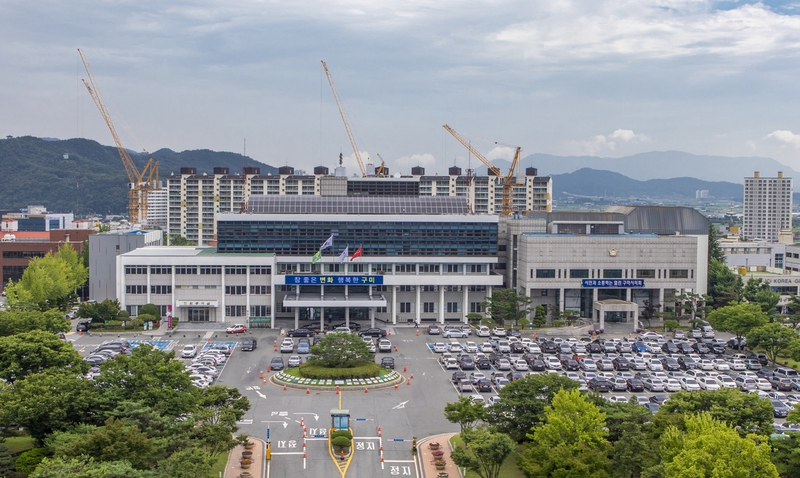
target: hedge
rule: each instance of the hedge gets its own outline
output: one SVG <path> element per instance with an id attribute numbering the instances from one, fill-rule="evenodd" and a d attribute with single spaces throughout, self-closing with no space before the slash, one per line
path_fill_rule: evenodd
<path id="1" fill-rule="evenodd" d="M 348 368 L 331 368 L 320 366 L 312 360 L 301 365 L 299 369 L 300 373 L 304 378 L 319 379 L 353 379 L 377 377 L 381 375 L 381 369 L 379 365 L 373 362 L 364 362 L 360 365 Z"/>
<path id="2" fill-rule="evenodd" d="M 348 440 L 352 440 L 352 434 L 347 430 L 336 430 L 330 434 L 331 438 L 334 439 L 341 436 L 347 438 Z"/>
<path id="3" fill-rule="evenodd" d="M 351 439 L 341 436 L 334 438 L 330 441 L 333 446 L 344 447 L 350 447 L 352 444 Z"/>

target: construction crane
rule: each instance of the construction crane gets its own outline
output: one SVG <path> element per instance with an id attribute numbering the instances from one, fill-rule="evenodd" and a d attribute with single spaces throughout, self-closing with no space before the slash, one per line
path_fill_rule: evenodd
<path id="1" fill-rule="evenodd" d="M 348 136 L 350 142 L 354 152 L 356 160 L 361 171 L 362 177 L 367 177 L 367 173 L 359 151 L 347 120 L 331 75 L 325 62 L 326 61 L 321 61 L 323 67 L 334 97 Z"/>
<path id="2" fill-rule="evenodd" d="M 503 180 L 502 201 L 502 215 L 510 215 L 513 211 L 513 187 L 525 186 L 516 182 L 515 171 L 520 160 L 521 147 L 517 146 L 508 174 L 505 175 L 482 154 L 476 149 L 464 138 L 458 133 L 446 124 L 442 126 L 447 131 L 485 165 L 490 171 Z"/>
<path id="3" fill-rule="evenodd" d="M 128 204 L 128 210 L 131 224 L 142 224 L 147 218 L 149 190 L 155 189 L 159 180 L 158 171 L 158 161 L 154 161 L 151 156 L 141 172 L 140 172 L 122 143 L 116 131 L 107 108 L 101 96 L 95 79 L 88 62 L 82 50 L 78 50 L 89 79 L 82 80 L 111 133 L 129 179 Z M 149 155 L 146 149 L 144 152 Z"/>
<path id="4" fill-rule="evenodd" d="M 375 172 L 377 177 L 385 177 L 386 175 L 386 171 L 385 162 L 378 152 L 376 154 L 377 158 L 381 161 L 380 165 L 376 170 Z"/>

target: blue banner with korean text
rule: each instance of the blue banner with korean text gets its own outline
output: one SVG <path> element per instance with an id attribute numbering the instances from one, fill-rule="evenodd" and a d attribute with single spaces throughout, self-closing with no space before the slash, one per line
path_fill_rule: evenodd
<path id="1" fill-rule="evenodd" d="M 643 288 L 646 282 L 642 279 L 582 279 L 582 288 Z"/>
<path id="2" fill-rule="evenodd" d="M 383 276 L 379 275 L 287 275 L 285 278 L 285 285 L 383 285 Z"/>

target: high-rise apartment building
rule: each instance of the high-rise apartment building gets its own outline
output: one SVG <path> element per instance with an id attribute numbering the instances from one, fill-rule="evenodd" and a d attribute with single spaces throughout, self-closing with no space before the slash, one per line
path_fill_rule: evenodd
<path id="1" fill-rule="evenodd" d="M 783 172 L 778 172 L 777 177 L 761 177 L 760 173 L 756 171 L 753 176 L 744 178 L 744 208 L 742 237 L 751 240 L 757 239 L 772 242 L 779 242 L 779 233 L 783 230 L 791 230 L 792 224 L 792 179 L 783 177 Z"/>
<path id="2" fill-rule="evenodd" d="M 427 176 L 423 167 L 413 167 L 411 176 L 371 177 L 347 177 L 344 168 L 337 168 L 332 176 L 325 166 L 314 167 L 313 174 L 296 174 L 292 166 L 279 167 L 278 175 L 262 175 L 258 167 L 245 167 L 241 173 L 230 174 L 229 167 L 216 167 L 211 175 L 204 173 L 198 174 L 196 168 L 188 167 L 181 168 L 180 174 L 168 177 L 168 229 L 170 237 L 181 236 L 198 245 L 210 245 L 215 239 L 217 213 L 237 213 L 244 210 L 243 206 L 252 195 L 323 196 L 347 196 L 351 197 L 372 196 L 433 196 L 466 197 L 471 212 L 478 214 L 500 214 L 502 207 L 503 178 L 495 176 L 463 176 L 461 168 L 451 166 L 447 176 Z M 550 212 L 552 208 L 552 177 L 538 177 L 536 168 L 527 168 L 524 177 L 516 179 L 519 186 L 513 188 L 513 211 L 518 212 Z"/>

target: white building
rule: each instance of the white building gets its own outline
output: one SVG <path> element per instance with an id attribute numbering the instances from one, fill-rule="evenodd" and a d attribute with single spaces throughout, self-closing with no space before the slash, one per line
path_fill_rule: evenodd
<path id="1" fill-rule="evenodd" d="M 781 238 L 780 232 L 792 229 L 792 179 L 784 177 L 782 172 L 778 172 L 777 177 L 761 177 L 759 172 L 755 172 L 753 177 L 744 178 L 744 211 L 742 237 L 748 240 L 763 240 L 769 242 L 779 242 Z"/>

